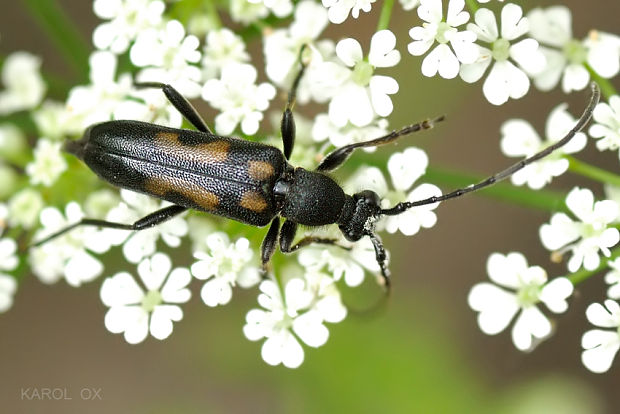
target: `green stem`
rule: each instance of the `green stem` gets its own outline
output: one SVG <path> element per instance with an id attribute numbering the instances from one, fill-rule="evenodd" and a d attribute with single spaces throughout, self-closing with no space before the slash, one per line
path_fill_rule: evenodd
<path id="1" fill-rule="evenodd" d="M 216 5 L 214 1 L 207 1 L 204 3 L 208 14 L 209 18 L 214 25 L 215 27 L 220 28 L 222 27 L 222 23 L 220 19 L 218 14 Z"/>
<path id="2" fill-rule="evenodd" d="M 469 9 L 472 15 L 479 9 L 479 4 L 478 6 L 477 0 L 465 0 L 467 8 Z"/>
<path id="3" fill-rule="evenodd" d="M 617 175 L 603 169 L 593 166 L 582 161 L 578 160 L 571 156 L 567 155 L 563 156 L 569 161 L 569 170 L 574 173 L 606 184 L 610 184 L 620 187 L 620 176 Z"/>
<path id="4" fill-rule="evenodd" d="M 548 190 L 534 190 L 524 187 L 517 187 L 505 182 L 501 182 L 480 191 L 481 195 L 531 208 L 553 212 L 562 211 L 566 211 L 566 207 L 564 203 L 565 194 L 559 192 Z M 425 179 L 438 184 L 451 186 L 445 191 L 450 191 L 456 188 L 462 188 L 474 183 L 482 181 L 483 177 L 476 175 L 467 173 L 451 171 L 434 167 L 428 167 Z"/>
<path id="5" fill-rule="evenodd" d="M 609 258 L 603 258 L 600 265 L 596 269 L 592 270 L 588 270 L 582 269 L 567 276 L 566 277 L 574 286 L 588 279 L 595 274 L 599 273 L 599 272 L 607 267 L 609 262 L 620 256 L 620 247 L 616 247 L 616 248 L 612 250 Z"/>
<path id="6" fill-rule="evenodd" d="M 608 101 L 610 97 L 618 94 L 613 85 L 608 79 L 603 78 L 586 63 L 584 63 L 585 66 L 592 78 L 599 86 L 604 97 L 605 97 Z"/>
<path id="7" fill-rule="evenodd" d="M 89 48 L 88 44 L 83 38 L 76 26 L 65 13 L 55 0 L 22 0 L 22 2 L 43 31 L 47 34 L 51 41 L 63 56 L 65 60 L 78 74 L 78 79 L 75 80 L 76 83 L 85 82 L 88 78 L 88 74 L 89 70 L 88 66 Z"/>
<path id="8" fill-rule="evenodd" d="M 377 31 L 383 30 L 388 28 L 391 15 L 394 4 L 394 0 L 384 0 L 377 26 Z"/>

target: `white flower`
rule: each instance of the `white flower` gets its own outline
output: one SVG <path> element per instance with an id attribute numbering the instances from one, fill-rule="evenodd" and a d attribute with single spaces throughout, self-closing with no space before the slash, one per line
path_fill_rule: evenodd
<path id="1" fill-rule="evenodd" d="M 578 218 L 576 222 L 564 213 L 557 213 L 553 215 L 549 224 L 542 225 L 540 229 L 540 237 L 543 244 L 547 249 L 554 251 L 560 249 L 561 253 L 571 250 L 573 254 L 568 263 L 568 271 L 575 272 L 583 265 L 586 270 L 594 270 L 600 263 L 599 250 L 608 258 L 610 254 L 609 248 L 617 244 L 620 238 L 618 229 L 607 227 L 617 219 L 619 212 L 618 204 L 611 200 L 606 200 L 594 202 L 594 196 L 590 190 L 576 187 L 566 196 L 566 204 L 570 211 Z"/>
<path id="2" fill-rule="evenodd" d="M 298 91 L 298 96 L 301 102 L 305 102 L 309 93 L 305 90 L 318 85 L 310 85 L 309 78 L 313 77 L 313 72 L 318 64 L 322 63 L 322 57 L 319 50 L 314 50 L 313 44 L 328 24 L 327 13 L 324 7 L 312 1 L 305 0 L 299 3 L 295 8 L 294 20 L 287 29 L 278 29 L 264 36 L 265 71 L 270 80 L 278 86 L 289 87 L 300 70 L 299 59 L 299 54 L 303 45 L 307 45 L 313 53 L 307 64 L 306 71 L 301 80 Z M 329 41 L 322 41 L 318 49 L 333 49 L 333 43 Z"/>
<path id="3" fill-rule="evenodd" d="M 412 10 L 420 4 L 420 0 L 399 0 L 400 3 L 403 9 L 403 10 L 407 11 Z"/>
<path id="4" fill-rule="evenodd" d="M 123 254 L 130 263 L 139 263 L 143 258 L 153 255 L 156 250 L 156 243 L 160 236 L 166 245 L 173 247 L 178 247 L 183 236 L 187 234 L 188 228 L 186 221 L 179 215 L 154 227 L 134 232 L 109 228 L 103 229 L 99 232 L 101 236 L 98 240 L 101 244 L 100 250 L 106 250 L 105 244 L 108 243 L 107 249 L 112 245 L 118 245 L 123 244 Z M 161 202 L 152 197 L 127 190 L 121 189 L 122 202 L 116 207 L 110 210 L 106 217 L 107 221 L 130 224 L 160 209 L 171 204 L 167 202 Z"/>
<path id="5" fill-rule="evenodd" d="M 143 68 L 137 76 L 138 82 L 145 82 L 150 81 L 171 84 L 183 95 L 189 98 L 197 98 L 200 94 L 200 83 L 202 79 L 202 74 L 200 68 L 194 65 L 200 61 L 201 57 L 198 38 L 193 35 L 186 35 L 184 26 L 177 19 L 167 22 L 164 28 L 160 29 L 153 28 L 144 30 L 139 33 L 134 44 L 130 50 L 130 58 L 133 64 Z"/>
<path id="6" fill-rule="evenodd" d="M 620 70 L 620 37 L 614 34 L 612 34 L 591 30 L 588 34 L 587 38 L 583 41 L 588 51 L 587 62 L 592 68 L 596 72 L 603 78 L 611 78 L 618 74 Z"/>
<path id="7" fill-rule="evenodd" d="M 96 123 L 111 120 L 116 112 L 120 103 L 127 98 L 133 88 L 131 76 L 127 73 L 120 75 L 116 81 L 117 57 L 109 52 L 100 51 L 92 53 L 89 59 L 91 84 L 72 88 L 67 99 L 67 106 L 68 116 L 78 120 L 82 129 Z M 133 114 L 125 112 L 119 116 L 120 120 Z"/>
<path id="8" fill-rule="evenodd" d="M 323 322 L 337 323 L 344 319 L 346 315 L 346 308 L 342 305 L 339 293 L 330 277 L 320 274 L 315 274 L 308 280 L 294 278 L 288 281 L 282 295 L 277 284 L 269 280 L 263 281 L 259 286 L 261 293 L 258 298 L 258 302 L 266 310 L 258 309 L 251 309 L 246 316 L 246 324 L 243 329 L 246 337 L 250 340 L 255 341 L 266 338 L 261 353 L 264 360 L 271 365 L 277 365 L 281 363 L 288 368 L 297 368 L 304 360 L 304 351 L 297 339 L 312 347 L 322 346 L 327 340 L 329 333 Z"/>
<path id="9" fill-rule="evenodd" d="M 0 157 L 5 160 L 14 161 L 18 160 L 27 149 L 28 144 L 24 132 L 17 126 L 11 123 L 5 123 L 0 125 Z"/>
<path id="10" fill-rule="evenodd" d="M 74 112 L 68 110 L 67 105 L 64 103 L 54 101 L 46 100 L 37 108 L 32 111 L 32 116 L 35 123 L 41 136 L 47 137 L 55 141 L 62 141 L 66 139 L 66 136 L 76 136 L 82 133 L 84 129 L 81 117 L 76 115 Z"/>
<path id="11" fill-rule="evenodd" d="M 17 281 L 11 276 L 3 272 L 14 270 L 18 264 L 18 259 L 16 254 L 17 246 L 16 242 L 12 239 L 8 238 L 2 238 L 0 241 L 0 313 L 7 311 L 12 305 L 14 295 L 17 288 Z"/>
<path id="12" fill-rule="evenodd" d="M 620 149 L 620 96 L 614 95 L 609 98 L 609 103 L 601 102 L 594 108 L 593 117 L 595 122 L 589 129 L 589 134 L 594 138 L 598 139 L 596 145 L 599 150 L 615 150 Z"/>
<path id="13" fill-rule="evenodd" d="M 237 284 L 244 288 L 248 288 L 257 284 L 260 280 L 260 273 L 257 264 L 252 260 L 253 252 L 248 240 L 242 237 L 231 243 L 226 233 L 218 232 L 206 236 L 206 246 L 208 251 L 194 251 L 194 257 L 198 260 L 191 267 L 191 272 L 196 278 L 207 281 L 201 291 L 201 296 L 205 304 L 212 307 L 227 304 L 232 296 L 232 288 Z"/>
<path id="14" fill-rule="evenodd" d="M 581 344 L 584 349 L 582 356 L 582 362 L 586 368 L 595 373 L 602 373 L 608 371 L 616 354 L 620 348 L 620 335 L 618 330 L 620 327 L 620 307 L 617 302 L 610 300 L 604 301 L 605 307 L 600 304 L 596 303 L 589 305 L 586 311 L 586 315 L 589 321 L 594 325 L 605 328 L 613 328 L 613 330 L 594 329 L 586 332 L 582 338 Z"/>
<path id="15" fill-rule="evenodd" d="M 30 187 L 26 187 L 12 196 L 8 203 L 9 212 L 8 221 L 11 226 L 21 226 L 28 229 L 32 228 L 38 221 L 40 212 L 44 206 L 44 202 L 40 193 L 36 190 Z"/>
<path id="16" fill-rule="evenodd" d="M 386 76 L 374 75 L 374 68 L 379 67 L 393 67 L 400 61 L 400 53 L 394 49 L 396 41 L 394 34 L 388 30 L 381 30 L 373 35 L 367 62 L 363 57 L 361 46 L 355 39 L 349 38 L 341 40 L 336 47 L 336 52 L 340 60 L 349 68 L 347 77 L 339 87 L 329 106 L 329 115 L 332 122 L 338 126 L 345 126 L 348 121 L 357 126 L 362 127 L 371 123 L 375 119 L 375 114 L 382 117 L 389 115 L 393 109 L 393 105 L 389 95 L 398 92 L 398 83 L 393 78 Z"/>
<path id="17" fill-rule="evenodd" d="M 479 283 L 472 288 L 468 296 L 468 303 L 471 308 L 479 313 L 478 318 L 479 327 L 485 334 L 494 335 L 504 330 L 515 316 L 519 313 L 512 330 L 512 339 L 515 346 L 520 350 L 524 351 L 531 350 L 539 341 L 548 337 L 552 331 L 552 325 L 545 315 L 535 305 L 540 302 L 544 303 L 548 309 L 555 313 L 565 312 L 568 306 L 566 299 L 573 293 L 573 286 L 568 279 L 561 277 L 547 283 L 547 275 L 544 269 L 538 266 L 528 266 L 526 259 L 521 253 L 512 252 L 505 255 L 494 253 L 490 256 L 487 262 L 487 271 L 491 280 L 498 285 L 488 283 Z M 511 289 L 509 292 L 497 285 Z"/>
<path id="18" fill-rule="evenodd" d="M 608 78 L 616 75 L 619 69 L 620 51 L 618 37 L 595 31 L 591 31 L 588 37 L 582 41 L 572 38 L 570 9 L 564 6 L 553 6 L 545 9 L 537 8 L 529 12 L 530 30 L 531 36 L 543 45 L 540 49 L 546 57 L 547 61 L 546 68 L 540 73 L 535 76 L 535 85 L 542 90 L 551 90 L 562 77 L 562 88 L 565 93 L 585 88 L 590 78 L 586 64 L 601 76 Z"/>
<path id="19" fill-rule="evenodd" d="M 5 312 L 12 306 L 13 302 L 13 297 L 17 289 L 17 284 L 16 279 L 11 276 L 0 273 L 0 313 Z"/>
<path id="20" fill-rule="evenodd" d="M 240 122 L 244 134 L 251 135 L 257 132 L 259 123 L 263 118 L 263 112 L 269 107 L 269 101 L 275 97 L 276 90 L 271 84 L 265 83 L 256 86 L 257 71 L 252 65 L 246 64 L 231 63 L 222 70 L 221 79 L 211 79 L 206 82 L 203 88 L 202 95 L 203 99 L 207 101 L 215 108 L 221 111 L 215 118 L 215 128 L 218 133 L 229 136 Z"/>
<path id="21" fill-rule="evenodd" d="M 84 206 L 84 210 L 88 217 L 102 219 L 108 214 L 110 210 L 118 205 L 120 201 L 119 192 L 108 188 L 103 188 L 103 189 L 92 191 L 87 197 L 83 204 Z"/>
<path id="22" fill-rule="evenodd" d="M 80 226 L 65 234 L 50 241 L 38 247 L 32 248 L 29 257 L 32 270 L 43 283 L 56 283 L 63 275 L 69 285 L 77 287 L 86 282 L 94 280 L 103 270 L 102 263 L 86 250 L 92 250 L 100 253 L 104 251 L 98 249 L 100 238 L 92 226 Z M 33 240 L 38 241 L 72 224 L 79 222 L 83 217 L 83 213 L 79 204 L 70 201 L 65 208 L 66 219 L 58 209 L 51 207 L 47 207 L 41 211 L 40 220 L 43 228 L 35 233 Z"/>
<path id="23" fill-rule="evenodd" d="M 310 273 L 317 273 L 327 266 L 327 271 L 336 282 L 343 278 L 346 284 L 352 287 L 358 286 L 363 282 L 365 269 L 377 274 L 380 270 L 376 260 L 375 250 L 369 238 L 363 238 L 350 246 L 350 250 L 346 250 L 338 246 L 332 246 L 315 244 L 300 250 L 297 256 L 300 264 Z M 337 240 L 340 245 L 349 245 L 342 240 Z"/>
<path id="24" fill-rule="evenodd" d="M 205 250 L 209 249 L 206 243 L 207 236 L 216 231 L 216 226 L 214 222 L 213 223 L 205 213 L 200 215 L 189 215 L 187 219 L 188 227 L 188 236 L 192 244 L 192 251 Z"/>
<path id="25" fill-rule="evenodd" d="M 124 53 L 128 48 L 131 41 L 133 41 L 140 32 L 148 28 L 159 26 L 162 20 L 162 15 L 165 7 L 164 2 L 155 0 L 95 0 L 93 4 L 93 9 L 96 15 L 102 19 L 111 20 L 97 26 L 93 32 L 93 42 L 96 47 L 100 49 L 108 49 L 117 54 Z"/>
<path id="26" fill-rule="evenodd" d="M 534 83 L 540 89 L 545 91 L 553 89 L 562 76 L 562 88 L 565 93 L 575 90 L 582 90 L 587 84 L 590 76 L 584 65 L 587 53 L 585 45 L 572 37 L 571 18 L 570 10 L 564 6 L 553 6 L 545 9 L 539 8 L 531 10 L 527 16 L 530 23 L 530 35 L 542 44 L 540 50 L 545 55 L 547 63 L 545 69 L 535 76 Z"/>
<path id="27" fill-rule="evenodd" d="M 62 143 L 58 142 L 53 142 L 45 138 L 41 138 L 37 141 L 37 145 L 34 151 L 34 160 L 26 166 L 26 172 L 30 177 L 30 183 L 33 185 L 41 184 L 47 187 L 51 186 L 67 168 L 67 164 L 61 152 Z"/>
<path id="28" fill-rule="evenodd" d="M 259 19 L 266 17 L 269 13 L 269 11 L 263 3 L 251 3 L 247 0 L 230 0 L 230 14 L 233 21 L 247 25 Z"/>
<path id="29" fill-rule="evenodd" d="M 576 123 L 575 119 L 567 112 L 567 104 L 561 104 L 552 110 L 547 120 L 545 134 L 547 139 L 543 141 L 528 121 L 520 119 L 513 119 L 505 122 L 501 128 L 502 135 L 501 146 L 502 151 L 505 155 L 513 157 L 529 157 L 563 138 Z M 511 176 L 512 183 L 519 186 L 526 183 L 531 189 L 539 189 L 550 183 L 552 178 L 562 174 L 569 168 L 569 162 L 562 155 L 575 153 L 583 149 L 587 142 L 587 136 L 582 132 L 578 132 L 568 144 L 541 160 L 527 166 Z"/>
<path id="30" fill-rule="evenodd" d="M 611 184 L 605 184 L 604 187 L 604 191 L 606 198 L 607 199 L 612 200 L 618 204 L 620 205 L 620 186 L 616 186 Z"/>
<path id="31" fill-rule="evenodd" d="M 529 26 L 527 18 L 522 17 L 522 10 L 520 6 L 510 3 L 504 6 L 501 13 L 501 31 L 499 33 L 495 17 L 491 11 L 483 8 L 478 10 L 475 15 L 475 24 L 468 24 L 467 29 L 476 33 L 478 40 L 489 44 L 490 48 L 479 46 L 480 52 L 479 58 L 474 63 L 461 65 L 460 74 L 461 78 L 467 82 L 474 82 L 480 79 L 488 67 L 495 61 L 483 85 L 483 93 L 489 102 L 496 105 L 500 105 L 506 102 L 508 98 L 517 99 L 523 97 L 529 89 L 530 82 L 527 74 L 534 75 L 543 70 L 545 65 L 545 57 L 540 51 L 536 40 L 529 38 L 514 42 L 528 32 Z"/>
<path id="32" fill-rule="evenodd" d="M 125 340 L 132 345 L 142 342 L 147 336 L 149 332 L 154 337 L 161 340 L 165 339 L 172 333 L 173 323 L 181 320 L 183 316 L 182 309 L 176 304 L 185 303 L 191 298 L 191 292 L 187 287 L 191 280 L 190 270 L 183 268 L 176 268 L 170 272 L 171 264 L 169 257 L 162 253 L 157 253 L 150 258 L 143 260 L 138 266 L 138 273 L 143 284 L 146 289 L 142 289 L 129 273 L 121 272 L 105 280 L 102 284 L 100 294 L 102 302 L 110 308 L 107 312 L 105 318 L 105 326 L 111 333 L 124 333 Z"/>
<path id="33" fill-rule="evenodd" d="M 205 80 L 219 76 L 223 67 L 230 63 L 244 63 L 249 61 L 250 57 L 246 50 L 246 46 L 242 38 L 227 28 L 209 31 L 206 37 L 206 41 L 202 61 L 203 70 L 205 75 Z"/>
<path id="34" fill-rule="evenodd" d="M 183 117 L 180 113 L 170 102 L 162 91 L 156 88 L 145 88 L 132 91 L 131 97 L 135 99 L 126 99 L 117 103 L 114 110 L 113 119 L 126 119 L 137 120 L 154 124 L 168 126 L 172 128 L 181 128 L 183 121 Z"/>
<path id="35" fill-rule="evenodd" d="M 620 258 L 615 258 L 617 259 L 611 260 L 606 264 L 612 269 L 605 276 L 605 282 L 610 285 L 607 292 L 607 296 L 612 299 L 620 299 Z"/>
<path id="36" fill-rule="evenodd" d="M 383 175 L 380 170 L 374 167 L 366 167 L 361 169 L 349 180 L 348 187 L 353 192 L 367 189 L 375 191 L 382 198 L 382 207 L 387 208 L 403 201 L 417 201 L 433 196 L 441 196 L 441 190 L 435 185 L 424 183 L 410 190 L 416 180 L 424 174 L 428 165 L 428 158 L 425 152 L 415 147 L 409 147 L 405 151 L 394 153 L 389 159 L 388 166 L 394 190 L 390 191 Z M 390 233 L 400 232 L 408 236 L 414 235 L 422 228 L 429 228 L 435 225 L 437 218 L 433 211 L 439 204 L 435 203 L 410 209 L 396 216 L 383 216 L 378 223 L 377 228 L 383 228 Z"/>
<path id="37" fill-rule="evenodd" d="M 324 7 L 328 8 L 328 16 L 330 21 L 335 24 L 340 24 L 348 17 L 349 13 L 356 19 L 359 17 L 360 10 L 368 13 L 371 9 L 371 4 L 377 0 L 321 0 Z"/>
<path id="38" fill-rule="evenodd" d="M 6 204 L 2 202 L 0 202 L 0 230 L 4 230 L 7 226 L 7 219 L 9 215 L 9 209 L 8 209 Z"/>
<path id="39" fill-rule="evenodd" d="M 293 5 L 291 0 L 246 0 L 250 3 L 259 4 L 261 3 L 264 4 L 266 8 L 272 11 L 275 16 L 282 18 L 290 15 L 293 10 Z"/>
<path id="40" fill-rule="evenodd" d="M 414 27 L 409 31 L 409 35 L 414 41 L 409 44 L 408 49 L 412 55 L 419 56 L 427 52 L 436 40 L 439 44 L 425 58 L 422 65 L 422 71 L 423 75 L 430 77 L 438 73 L 444 78 L 449 79 L 456 77 L 459 72 L 460 63 L 473 63 L 478 57 L 479 51 L 475 44 L 476 36 L 473 32 L 467 30 L 459 32 L 456 27 L 461 26 L 469 20 L 469 13 L 462 11 L 465 5 L 464 0 L 449 0 L 447 19 L 443 21 L 442 0 L 421 0 L 420 5 L 417 10 L 419 16 L 426 22 L 421 26 Z M 452 46 L 451 50 L 448 44 Z"/>
<path id="41" fill-rule="evenodd" d="M 6 271 L 10 271 L 15 270 L 18 264 L 18 258 L 16 254 L 17 248 L 17 244 L 14 239 L 6 238 L 2 238 L 0 241 L 0 272 Z"/>
<path id="42" fill-rule="evenodd" d="M 16 52 L 9 55 L 4 62 L 2 70 L 2 83 L 5 88 L 0 94 L 0 115 L 33 108 L 39 104 L 45 95 L 46 90 L 46 86 L 39 71 L 41 63 L 41 59 L 27 52 Z"/>
<path id="43" fill-rule="evenodd" d="M 382 118 L 376 120 L 364 127 L 357 127 L 349 123 L 344 126 L 340 127 L 333 123 L 327 114 L 320 114 L 315 117 L 315 121 L 312 128 L 312 136 L 315 141 L 319 142 L 327 140 L 335 147 L 341 147 L 353 143 L 365 141 L 383 136 L 388 133 L 388 123 L 386 119 Z M 375 147 L 365 148 L 363 150 L 375 151 Z"/>

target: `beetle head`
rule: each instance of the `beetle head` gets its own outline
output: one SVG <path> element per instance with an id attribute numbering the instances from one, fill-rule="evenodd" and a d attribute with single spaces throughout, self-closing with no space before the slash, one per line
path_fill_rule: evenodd
<path id="1" fill-rule="evenodd" d="M 349 214 L 342 214 L 345 216 L 339 223 L 339 227 L 346 239 L 350 241 L 357 241 L 365 235 L 373 234 L 376 221 L 380 217 L 381 209 L 380 204 L 381 200 L 377 194 L 369 189 L 355 194 L 349 199 L 347 204 L 344 209 Z"/>

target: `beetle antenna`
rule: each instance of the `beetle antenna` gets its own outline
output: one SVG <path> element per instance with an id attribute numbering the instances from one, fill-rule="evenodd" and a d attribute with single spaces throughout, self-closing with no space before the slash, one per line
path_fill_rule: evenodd
<path id="1" fill-rule="evenodd" d="M 296 100 L 296 92 L 298 88 L 303 75 L 307 67 L 308 63 L 303 60 L 303 55 L 308 46 L 307 44 L 303 44 L 299 51 L 298 57 L 298 61 L 301 67 L 294 80 L 288 95 L 288 100 L 286 110 L 292 110 Z"/>
<path id="2" fill-rule="evenodd" d="M 582 115 L 573 128 L 560 140 L 528 158 L 522 160 L 476 184 L 472 184 L 466 187 L 458 189 L 446 194 L 412 202 L 402 202 L 389 209 L 381 209 L 381 214 L 391 216 L 397 215 L 413 207 L 430 204 L 456 198 L 468 193 L 473 192 L 492 185 L 512 175 L 526 166 L 547 156 L 553 152 L 567 144 L 590 120 L 594 109 L 600 98 L 600 89 L 596 83 L 592 81 L 591 86 L 591 96 L 588 104 Z"/>

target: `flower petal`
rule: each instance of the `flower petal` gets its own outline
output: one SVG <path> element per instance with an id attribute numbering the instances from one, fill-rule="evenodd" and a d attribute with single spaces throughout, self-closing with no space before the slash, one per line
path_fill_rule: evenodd
<path id="1" fill-rule="evenodd" d="M 468 303 L 471 308 L 480 312 L 478 316 L 478 323 L 480 328 L 485 334 L 494 335 L 504 330 L 518 311 L 519 307 L 515 295 L 508 292 L 490 283 L 479 283 L 472 288 L 468 296 Z"/>
<path id="2" fill-rule="evenodd" d="M 336 54 L 347 66 L 352 67 L 358 62 L 362 60 L 363 56 L 361 46 L 357 40 L 351 38 L 347 38 L 338 42 L 336 46 Z"/>
<path id="3" fill-rule="evenodd" d="M 520 350 L 524 351 L 531 350 L 534 344 L 533 337 L 539 339 L 543 339 L 551 334 L 551 324 L 549 321 L 536 306 L 531 306 L 527 308 L 524 308 L 521 314 L 516 321 L 512 331 L 512 337 L 514 345 Z"/>
<path id="4" fill-rule="evenodd" d="M 173 332 L 173 321 L 179 321 L 183 318 L 183 313 L 180 307 L 175 305 L 160 305 L 155 307 L 152 313 L 150 323 L 150 332 L 153 337 L 162 340 L 168 337 Z"/>
<path id="5" fill-rule="evenodd" d="M 396 65 L 400 60 L 400 52 L 394 49 L 396 44 L 396 36 L 389 30 L 381 30 L 373 35 L 371 39 L 370 49 L 368 57 L 368 62 L 375 67 L 391 67 Z"/>
<path id="6" fill-rule="evenodd" d="M 586 368 L 595 373 L 602 373 L 608 371 L 620 346 L 620 341 L 616 332 L 600 330 L 590 330 L 583 335 L 582 340 L 582 347 L 586 349 L 582 354 L 582 362 Z"/>

